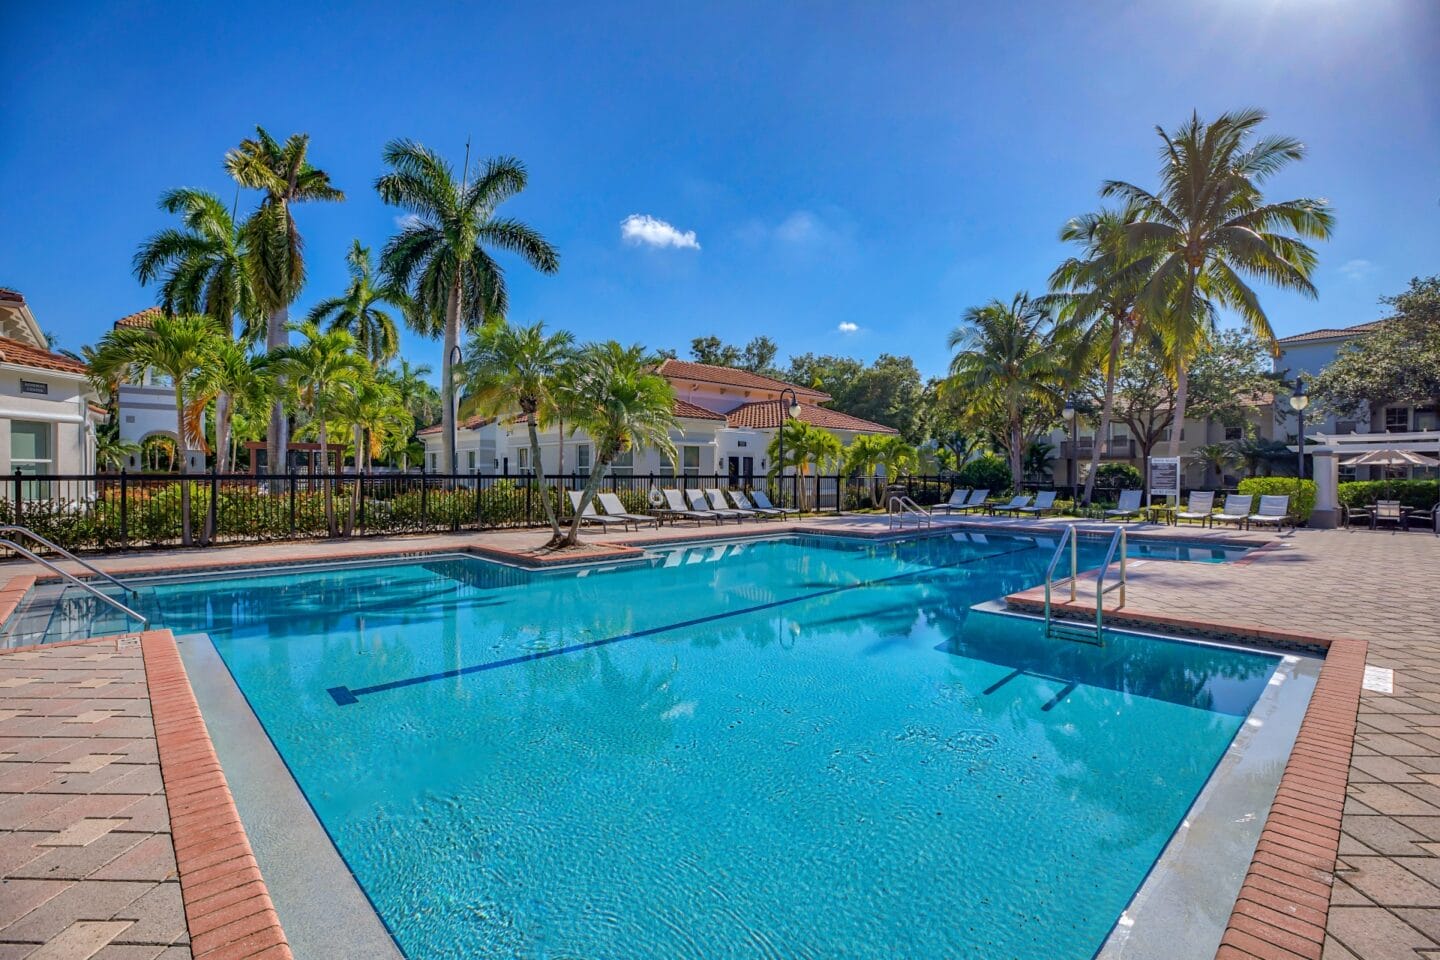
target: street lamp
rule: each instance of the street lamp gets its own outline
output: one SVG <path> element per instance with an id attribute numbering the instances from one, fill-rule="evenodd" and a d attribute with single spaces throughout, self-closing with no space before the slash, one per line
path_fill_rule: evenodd
<path id="1" fill-rule="evenodd" d="M 1305 473 L 1304 453 L 1305 455 L 1304 412 L 1309 402 L 1308 396 L 1305 392 L 1303 380 L 1297 378 L 1293 392 L 1288 403 L 1298 416 L 1298 460 L 1297 477 L 1303 481 Z"/>
<path id="2" fill-rule="evenodd" d="M 776 402 L 780 411 L 780 420 L 778 428 L 778 459 L 777 470 L 780 505 L 784 506 L 783 470 L 785 465 L 784 458 L 784 428 L 786 424 L 787 417 L 798 419 L 801 411 L 797 395 L 793 389 L 786 387 L 781 390 Z M 786 393 L 790 395 L 791 401 L 788 407 L 783 403 Z"/>
<path id="3" fill-rule="evenodd" d="M 1069 473 L 1072 489 L 1072 501 L 1077 500 L 1078 484 L 1078 468 L 1076 428 L 1076 410 L 1072 398 L 1067 398 L 1062 415 L 1069 429 L 1070 442 Z"/>
<path id="4" fill-rule="evenodd" d="M 458 473 L 458 443 L 457 434 L 458 430 L 459 392 L 456 381 L 463 358 L 461 347 L 457 344 L 452 347 L 448 356 L 450 363 L 450 385 L 452 393 L 452 417 L 450 427 L 450 471 L 452 475 Z"/>

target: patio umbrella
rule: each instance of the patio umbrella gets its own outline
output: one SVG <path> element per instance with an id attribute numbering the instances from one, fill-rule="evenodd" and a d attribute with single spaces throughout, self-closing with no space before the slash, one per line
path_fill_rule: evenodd
<path id="1" fill-rule="evenodd" d="M 1399 449 L 1381 449 L 1360 454 L 1340 462 L 1345 466 L 1412 466 L 1429 467 L 1440 466 L 1440 460 L 1411 451 Z M 1390 479 L 1388 474 L 1385 478 L 1386 484 L 1386 498 L 1390 493 Z"/>

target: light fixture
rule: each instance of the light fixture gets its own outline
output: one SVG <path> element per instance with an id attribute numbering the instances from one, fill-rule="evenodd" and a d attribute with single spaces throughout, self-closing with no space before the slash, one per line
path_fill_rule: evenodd
<path id="1" fill-rule="evenodd" d="M 790 418 L 799 419 L 801 412 L 801 407 L 798 401 L 793 400 L 789 406 L 788 410 Z"/>
<path id="2" fill-rule="evenodd" d="M 1061 414 L 1067 423 L 1072 421 L 1077 413 L 1072 401 L 1067 400 Z"/>

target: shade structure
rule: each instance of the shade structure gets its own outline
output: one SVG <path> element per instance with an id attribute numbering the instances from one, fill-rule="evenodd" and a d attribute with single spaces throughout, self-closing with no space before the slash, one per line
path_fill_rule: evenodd
<path id="1" fill-rule="evenodd" d="M 1427 467 L 1440 466 L 1440 460 L 1411 451 L 1396 449 L 1382 449 L 1363 453 L 1341 461 L 1343 466 L 1414 466 Z"/>

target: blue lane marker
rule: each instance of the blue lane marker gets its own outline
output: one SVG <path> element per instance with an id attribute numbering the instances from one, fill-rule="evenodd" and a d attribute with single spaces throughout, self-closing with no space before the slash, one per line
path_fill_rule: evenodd
<path id="1" fill-rule="evenodd" d="M 359 697 L 391 690 L 468 675 L 587 650 L 623 641 L 701 625 L 724 619 L 762 611 L 855 589 L 908 578 L 1035 549 L 1036 543 L 1022 547 L 993 553 L 952 564 L 925 568 L 866 581 L 834 587 L 788 598 L 624 634 L 449 670 L 356 688 L 339 686 L 326 689 L 338 707 L 357 704 Z"/>

